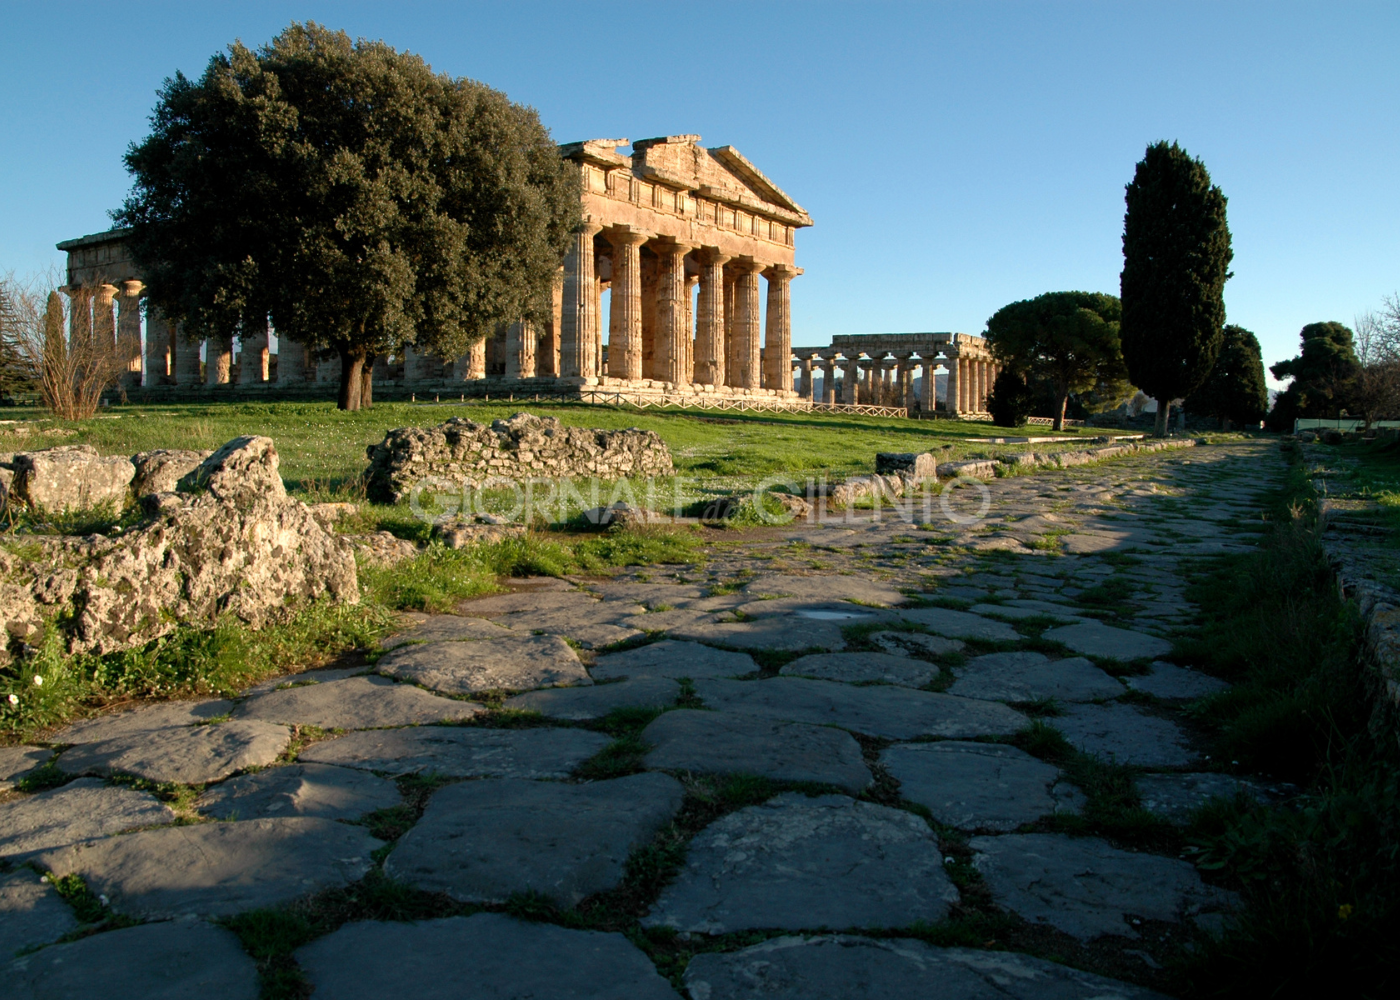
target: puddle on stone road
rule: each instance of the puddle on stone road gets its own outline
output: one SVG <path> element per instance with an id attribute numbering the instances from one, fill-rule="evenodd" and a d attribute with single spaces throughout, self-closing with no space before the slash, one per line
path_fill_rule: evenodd
<path id="1" fill-rule="evenodd" d="M 822 610 L 800 610 L 794 613 L 801 617 L 820 620 L 837 620 L 867 617 L 874 617 L 868 613 Z"/>

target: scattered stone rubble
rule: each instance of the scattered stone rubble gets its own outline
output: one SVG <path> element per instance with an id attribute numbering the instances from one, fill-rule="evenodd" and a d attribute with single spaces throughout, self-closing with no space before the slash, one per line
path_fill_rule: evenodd
<path id="1" fill-rule="evenodd" d="M 458 486 L 478 487 L 494 478 L 517 480 L 583 476 L 616 479 L 632 476 L 669 475 L 674 471 L 668 448 L 655 432 L 632 429 L 609 431 L 563 426 L 558 419 L 521 412 L 487 426 L 458 417 L 432 428 L 407 427 L 390 430 L 383 442 L 366 449 L 370 464 L 366 474 L 369 495 L 373 499 L 396 503 L 409 496 L 416 483 L 431 478 Z"/>

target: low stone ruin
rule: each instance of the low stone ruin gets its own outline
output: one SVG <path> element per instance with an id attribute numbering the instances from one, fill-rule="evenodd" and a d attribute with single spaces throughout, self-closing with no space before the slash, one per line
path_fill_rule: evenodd
<path id="1" fill-rule="evenodd" d="M 367 492 L 371 499 L 395 504 L 409 495 L 415 484 L 429 477 L 461 486 L 477 487 L 494 478 L 520 480 L 571 477 L 595 477 L 612 480 L 634 476 L 671 475 L 674 469 L 667 445 L 653 432 L 633 428 L 611 431 L 563 426 L 558 419 L 521 412 L 488 426 L 458 417 L 431 428 L 408 427 L 390 430 L 382 443 L 368 448 Z"/>
<path id="2" fill-rule="evenodd" d="M 175 450 L 157 450 L 130 456 L 102 456 L 91 445 L 71 445 L 30 452 L 0 454 L 0 507 L 13 500 L 37 512 L 54 514 L 111 505 L 120 510 L 131 501 L 152 494 L 173 491 L 178 481 L 211 455 L 211 451 Z"/>
<path id="3" fill-rule="evenodd" d="M 62 618 L 70 651 L 103 653 L 138 646 L 173 630 L 181 621 L 208 625 L 226 613 L 255 625 L 305 601 L 322 598 L 356 604 L 359 596 L 354 550 L 349 540 L 330 531 L 308 506 L 288 496 L 278 472 L 279 457 L 269 437 L 240 437 L 190 466 L 192 453 L 166 453 L 158 460 L 100 459 L 89 449 L 60 449 L 30 454 L 17 461 L 16 493 L 39 506 L 70 507 L 77 501 L 123 500 L 144 467 L 146 485 L 178 487 L 147 494 L 141 502 L 147 518 L 129 531 L 90 536 L 16 535 L 0 546 L 0 625 L 11 648 L 38 641 L 44 631 Z M 83 486 L 74 470 L 83 467 L 115 470 L 109 478 L 96 480 L 101 490 Z M 53 481 L 43 476 L 58 469 Z"/>

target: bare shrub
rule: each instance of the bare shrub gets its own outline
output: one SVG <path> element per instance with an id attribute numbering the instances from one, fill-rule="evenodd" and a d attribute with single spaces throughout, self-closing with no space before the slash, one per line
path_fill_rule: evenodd
<path id="1" fill-rule="evenodd" d="M 1380 311 L 1361 314 L 1356 318 L 1354 347 L 1357 365 L 1344 388 L 1344 395 L 1350 406 L 1364 421 L 1365 429 L 1369 430 L 1375 421 L 1400 416 L 1400 298 L 1392 296 L 1386 299 Z"/>

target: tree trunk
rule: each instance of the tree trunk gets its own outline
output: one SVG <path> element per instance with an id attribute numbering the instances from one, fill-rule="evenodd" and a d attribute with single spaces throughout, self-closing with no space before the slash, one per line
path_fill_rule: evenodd
<path id="1" fill-rule="evenodd" d="M 373 368 L 376 356 L 370 355 L 364 359 L 361 373 L 360 390 L 360 408 L 365 409 L 373 408 L 372 398 L 373 392 L 372 388 Z"/>
<path id="2" fill-rule="evenodd" d="M 1169 430 L 1170 410 L 1170 401 L 1159 399 L 1154 426 L 1154 437 L 1163 438 L 1167 436 Z"/>
<path id="3" fill-rule="evenodd" d="M 1061 432 L 1064 428 L 1064 424 L 1068 393 L 1065 391 L 1059 393 L 1052 430 L 1056 432 Z"/>
<path id="4" fill-rule="evenodd" d="M 362 351 L 352 353 L 350 349 L 340 349 L 340 355 L 342 370 L 338 398 L 338 409 L 349 411 L 358 411 L 361 405 L 362 374 L 366 357 Z"/>

